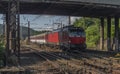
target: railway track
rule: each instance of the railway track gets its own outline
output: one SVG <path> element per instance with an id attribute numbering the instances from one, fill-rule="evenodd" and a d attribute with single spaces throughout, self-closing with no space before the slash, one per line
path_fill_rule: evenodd
<path id="1" fill-rule="evenodd" d="M 113 72 L 113 63 L 114 63 L 111 58 L 107 57 L 108 56 L 115 55 L 117 53 L 113 52 L 114 53 L 110 52 L 101 52 L 100 53 L 97 51 L 92 51 L 94 52 L 90 51 L 89 53 L 89 50 L 87 51 L 88 50 L 82 51 L 74 50 L 76 51 L 68 51 L 68 55 L 69 54 L 73 56 L 77 57 L 78 55 L 78 57 L 83 59 L 84 60 L 84 64 L 85 66 L 99 70 L 101 72 L 105 72 L 100 74 L 104 74 L 108 73 L 108 74 Z M 71 54 L 71 52 L 75 52 L 73 53 Z M 106 54 L 108 53 L 108 55 Z"/>
<path id="2" fill-rule="evenodd" d="M 74 69 L 74 70 L 77 69 L 75 74 L 77 73 L 78 74 L 82 73 L 87 74 L 88 72 L 88 74 L 92 73 L 97 74 L 95 73 L 100 74 L 105 74 L 109 73 L 107 74 L 111 73 L 113 68 L 112 67 L 113 63 L 112 63 L 111 59 L 103 57 L 105 55 L 101 52 L 103 56 L 100 56 L 100 52 L 99 54 L 95 53 L 91 52 L 93 53 L 89 53 L 84 51 L 72 51 L 64 52 L 59 54 L 55 53 L 47 53 L 39 50 L 38 52 L 38 49 L 31 49 L 31 51 L 35 52 L 33 53 L 43 58 L 48 61 L 48 62 L 52 64 L 53 67 L 58 68 L 59 68 L 60 73 L 61 72 L 65 72 L 63 73 L 67 72 L 68 73 L 72 71 L 69 71 L 71 70 L 67 71 L 68 69 L 66 68 L 70 67 Z M 54 61 L 56 57 L 57 59 L 57 63 L 53 62 L 53 59 Z M 39 52 L 44 52 L 41 54 L 37 53 Z M 63 68 L 64 65 L 64 70 Z M 105 56 L 107 56 L 106 54 Z"/>
<path id="3" fill-rule="evenodd" d="M 33 49 L 29 47 L 23 47 L 29 49 L 29 51 L 30 51 L 35 55 L 36 55 L 41 58 L 42 58 L 50 65 L 51 69 L 47 70 L 48 72 L 50 70 L 54 73 L 59 73 L 64 74 L 62 73 L 66 71 L 63 71 L 63 68 L 62 70 L 60 64 L 53 61 L 54 59 L 55 61 L 56 57 L 51 55 L 45 52 L 36 50 L 37 49 Z M 59 60 L 60 58 L 57 57 Z M 40 52 L 42 53 L 39 53 Z"/>
<path id="4" fill-rule="evenodd" d="M 95 71 L 96 70 L 97 74 L 99 73 L 101 73 L 101 74 L 107 74 L 102 71 L 106 70 L 106 67 L 103 67 L 103 66 L 96 64 L 93 63 L 96 62 L 96 60 L 98 60 L 97 58 L 96 60 L 95 59 L 90 59 L 91 58 L 91 55 L 89 55 L 85 53 L 82 53 L 83 52 L 77 51 L 77 53 L 79 53 L 79 54 L 73 53 L 73 52 L 65 52 L 67 56 L 68 55 L 69 57 L 72 58 L 73 56 L 78 59 L 70 59 L 71 61 L 70 62 L 73 63 L 77 65 L 77 68 L 78 68 L 78 65 L 83 65 L 83 68 L 80 69 L 84 69 L 84 73 L 86 73 L 86 71 L 88 71 L 87 73 L 93 73 L 91 72 L 91 67 L 93 67 Z M 90 63 L 86 61 L 91 61 L 92 63 Z M 85 70 L 84 67 L 87 66 Z M 81 62 L 82 60 L 84 60 L 83 62 Z M 100 64 L 101 62 L 99 63 Z M 104 66 L 106 66 L 104 65 Z M 92 55 L 93 56 L 93 55 Z M 81 58 L 82 58 L 82 59 Z M 89 59 L 89 60 L 88 59 Z M 80 61 L 81 60 L 81 61 Z M 95 61 L 94 61 L 95 60 Z M 92 61 L 93 61 L 93 62 Z"/>
<path id="5" fill-rule="evenodd" d="M 61 55 L 57 54 L 52 54 L 54 53 L 51 54 L 44 52 L 42 54 L 36 53 L 39 52 L 38 50 L 34 49 L 32 49 L 32 51 L 36 51 L 35 54 L 40 56 L 44 58 L 49 62 L 55 67 L 58 68 L 59 66 L 60 71 L 64 74 L 64 73 L 68 73 L 68 74 L 73 72 L 68 69 L 68 68 L 72 67 L 70 68 L 77 68 L 77 70 L 74 69 L 75 72 L 74 73 L 76 74 L 76 72 L 80 71 L 81 67 L 80 66 L 75 64 L 76 63 L 70 62 L 69 63 L 69 59 L 71 62 L 71 58 L 67 55 L 65 54 L 67 53 L 65 53 Z M 57 58 L 57 63 L 56 63 L 50 60 L 56 59 L 54 58 Z M 49 58 L 48 59 L 48 57 L 49 57 Z M 75 61 L 74 60 L 74 62 L 75 62 Z M 56 67 L 56 65 L 57 65 L 57 66 Z"/>
<path id="6" fill-rule="evenodd" d="M 57 68 L 61 69 L 59 71 L 63 73 L 64 74 L 64 73 L 68 73 L 69 74 L 69 73 L 76 74 L 83 73 L 87 73 L 81 69 L 84 67 L 80 66 L 80 62 L 74 60 L 72 60 L 70 56 L 66 54 L 66 53 L 61 55 L 57 54 L 51 54 L 41 51 L 37 51 L 39 50 L 29 48 L 33 53 L 34 51 L 34 54 L 39 56 L 43 58 L 50 63 L 56 68 Z M 56 57 L 57 59 L 57 63 L 53 62 L 53 61 Z M 39 52 L 44 52 L 41 54 L 39 54 Z M 75 63 L 77 62 L 77 64 Z M 75 71 L 72 71 L 73 70 Z"/>
<path id="7" fill-rule="evenodd" d="M 72 64 L 70 61 L 69 63 L 70 57 L 69 56 L 65 54 L 63 55 L 55 54 L 51 53 L 47 53 L 43 51 L 38 51 L 38 49 L 27 48 L 31 50 L 29 51 L 32 51 L 34 54 L 39 56 L 43 58 L 47 61 L 53 65 L 53 67 L 57 68 L 58 70 L 59 68 L 59 72 L 63 72 L 61 74 L 69 73 L 67 74 L 74 72 L 73 74 L 77 74 L 75 72 L 79 71 L 81 69 L 78 65 L 74 64 L 73 65 L 73 61 Z M 52 61 L 55 60 L 56 60 L 57 57 L 57 62 Z M 73 68 L 74 68 L 74 71 L 71 71 Z M 43 53 L 38 53 L 41 52 Z M 72 68 L 72 69 L 68 69 L 71 68 Z M 76 69 L 77 67 L 77 71 Z"/>

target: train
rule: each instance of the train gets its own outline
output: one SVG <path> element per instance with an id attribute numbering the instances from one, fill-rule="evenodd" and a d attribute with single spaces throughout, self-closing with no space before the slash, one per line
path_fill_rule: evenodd
<path id="1" fill-rule="evenodd" d="M 72 24 L 71 26 L 67 26 L 53 30 L 53 31 L 38 35 L 32 36 L 30 37 L 30 41 L 34 43 L 43 44 L 51 46 L 57 46 L 61 48 L 67 48 L 72 49 L 73 48 L 82 49 L 86 49 L 87 45 L 86 44 L 86 35 L 84 29 L 79 27 L 74 27 Z"/>

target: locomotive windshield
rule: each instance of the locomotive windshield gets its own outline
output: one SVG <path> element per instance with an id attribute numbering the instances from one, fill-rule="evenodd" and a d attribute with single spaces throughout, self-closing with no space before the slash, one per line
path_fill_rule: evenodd
<path id="1" fill-rule="evenodd" d="M 85 32 L 82 30 L 70 30 L 69 32 L 69 36 L 72 37 L 85 37 Z"/>

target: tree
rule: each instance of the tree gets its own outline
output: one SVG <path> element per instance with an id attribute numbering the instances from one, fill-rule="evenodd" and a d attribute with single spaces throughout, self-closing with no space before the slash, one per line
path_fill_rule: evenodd
<path id="1" fill-rule="evenodd" d="M 90 47 L 96 47 L 97 43 L 98 44 L 100 36 L 99 33 L 99 29 L 96 24 L 94 27 L 94 25 L 89 27 L 86 29 L 86 41 L 88 42 L 86 42 L 89 48 Z"/>
<path id="2" fill-rule="evenodd" d="M 86 42 L 88 47 L 96 47 L 96 46 L 99 41 L 99 36 L 100 38 L 99 32 L 99 28 L 100 20 L 95 18 L 88 18 L 85 17 L 78 19 L 74 22 L 74 26 L 79 27 L 81 27 L 85 29 L 86 33 Z"/>

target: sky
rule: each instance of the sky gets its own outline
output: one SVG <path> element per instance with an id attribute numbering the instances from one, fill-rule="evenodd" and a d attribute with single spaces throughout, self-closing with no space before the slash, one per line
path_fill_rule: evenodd
<path id="1" fill-rule="evenodd" d="M 30 22 L 30 28 L 32 28 L 36 30 L 41 30 L 42 27 L 42 29 L 51 28 L 55 29 L 59 26 L 57 25 L 53 25 L 53 23 L 61 23 L 61 21 L 64 25 L 68 25 L 68 19 L 69 21 L 68 16 L 62 16 L 48 15 L 20 15 L 20 25 L 23 26 L 27 26 L 25 27 L 29 26 L 27 24 L 29 20 Z M 76 20 L 75 19 L 81 18 L 79 17 L 71 17 L 71 21 L 72 23 Z M 3 22 L 2 18 L 3 16 L 4 15 L 0 14 L 0 24 L 4 23 Z M 45 25 L 46 24 L 48 25 Z"/>

